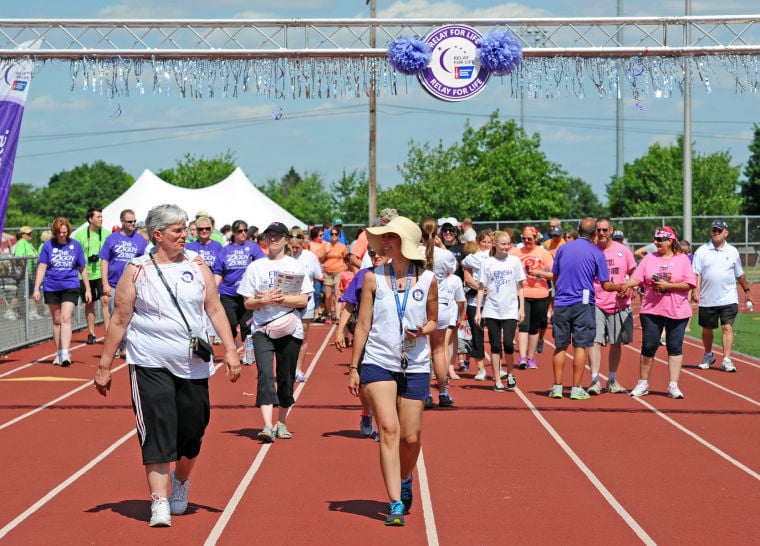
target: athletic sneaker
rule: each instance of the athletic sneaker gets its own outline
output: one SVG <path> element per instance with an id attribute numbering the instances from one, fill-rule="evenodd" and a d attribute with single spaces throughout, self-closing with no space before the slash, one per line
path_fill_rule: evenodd
<path id="1" fill-rule="evenodd" d="M 683 399 L 684 397 L 683 393 L 680 390 L 677 385 L 673 385 L 668 387 L 668 395 L 670 398 L 677 399 Z"/>
<path id="2" fill-rule="evenodd" d="M 640 397 L 649 394 L 648 387 L 648 380 L 639 380 L 634 388 L 630 393 L 630 396 L 636 397 Z"/>
<path id="3" fill-rule="evenodd" d="M 611 380 L 607 382 L 606 392 L 611 393 L 623 393 L 627 391 L 615 380 Z"/>
<path id="4" fill-rule="evenodd" d="M 190 486 L 189 478 L 183 483 L 175 478 L 175 471 L 173 470 L 171 474 L 171 494 L 169 498 L 170 511 L 172 515 L 178 515 L 182 514 L 186 511 L 188 503 L 188 490 Z"/>
<path id="5" fill-rule="evenodd" d="M 522 370 L 527 368 L 527 362 L 526 358 L 520 356 L 517 367 Z"/>
<path id="6" fill-rule="evenodd" d="M 497 381 L 492 389 L 496 392 L 504 392 L 505 390 L 504 386 L 501 381 Z"/>
<path id="7" fill-rule="evenodd" d="M 549 397 L 552 398 L 563 398 L 563 386 L 560 384 L 553 384 L 549 393 Z"/>
<path id="8" fill-rule="evenodd" d="M 722 367 L 723 371 L 728 372 L 736 372 L 736 368 L 729 357 L 727 357 L 723 359 L 722 363 Z"/>
<path id="9" fill-rule="evenodd" d="M 274 442 L 276 435 L 275 430 L 269 426 L 265 426 L 264 429 L 259 432 L 257 436 L 259 440 L 265 443 L 270 443 Z"/>
<path id="10" fill-rule="evenodd" d="M 513 374 L 509 373 L 506 378 L 507 385 L 507 389 L 511 390 L 515 388 L 517 383 L 515 378 Z"/>
<path id="11" fill-rule="evenodd" d="M 401 481 L 401 500 L 404 506 L 404 512 L 409 513 L 413 503 L 413 493 L 412 489 L 413 481 L 413 474 L 410 474 L 409 479 Z"/>
<path id="12" fill-rule="evenodd" d="M 454 405 L 454 402 L 451 396 L 447 393 L 440 393 L 439 396 L 439 407 L 449 407 Z"/>
<path id="13" fill-rule="evenodd" d="M 487 379 L 487 375 L 485 369 L 481 367 L 474 377 L 475 381 L 484 381 Z"/>
<path id="14" fill-rule="evenodd" d="M 603 390 L 600 381 L 596 380 L 591 384 L 587 390 L 588 395 L 599 395 L 601 394 Z"/>
<path id="15" fill-rule="evenodd" d="M 71 365 L 71 357 L 68 355 L 64 355 L 61 359 L 60 365 L 63 367 L 67 367 Z"/>
<path id="16" fill-rule="evenodd" d="M 507 377 L 508 373 L 508 372 L 503 369 L 500 369 L 500 375 L 499 373 L 500 379 L 503 379 Z"/>
<path id="17" fill-rule="evenodd" d="M 585 400 L 590 398 L 589 394 L 582 387 L 578 386 L 573 386 L 571 389 L 570 399 L 575 400 Z"/>
<path id="18" fill-rule="evenodd" d="M 715 364 L 715 358 L 712 352 L 704 354 L 701 361 L 698 365 L 698 368 L 703 369 L 709 369 L 714 362 Z"/>
<path id="19" fill-rule="evenodd" d="M 295 381 L 301 383 L 306 382 L 307 379 L 304 373 L 299 370 L 297 370 L 295 376 Z"/>
<path id="20" fill-rule="evenodd" d="M 276 438 L 281 439 L 292 439 L 292 434 L 286 427 L 285 423 L 279 422 L 276 425 L 274 430 Z"/>
<path id="21" fill-rule="evenodd" d="M 458 371 L 469 371 L 469 366 L 467 366 L 464 360 L 460 360 L 458 361 L 458 365 L 457 367 Z"/>
<path id="22" fill-rule="evenodd" d="M 61 365 L 61 361 L 59 357 L 57 356 L 56 356 L 53 361 L 52 364 L 55 366 L 59 366 Z"/>
<path id="23" fill-rule="evenodd" d="M 542 353 L 544 346 L 544 340 L 543 338 L 539 338 L 537 343 L 536 352 L 538 353 Z"/>
<path id="24" fill-rule="evenodd" d="M 425 398 L 424 404 L 424 408 L 426 409 L 430 409 L 434 408 L 435 404 L 433 398 L 431 394 L 427 394 L 429 395 Z"/>
<path id="25" fill-rule="evenodd" d="M 535 358 L 529 358 L 527 362 L 527 365 L 528 369 L 536 369 L 538 368 Z"/>
<path id="26" fill-rule="evenodd" d="M 151 496 L 153 501 L 151 507 L 151 512 L 150 527 L 171 527 L 171 520 L 170 505 L 168 499 L 161 497 L 154 492 Z"/>
<path id="27" fill-rule="evenodd" d="M 96 343 L 96 336 L 92 334 L 88 334 L 87 338 L 85 343 L 88 345 L 91 345 Z"/>
<path id="28" fill-rule="evenodd" d="M 385 521 L 385 526 L 405 526 L 404 513 L 404 506 L 403 502 L 399 501 L 391 501 L 389 509 L 389 514 Z"/>
<path id="29" fill-rule="evenodd" d="M 370 437 L 374 434 L 374 429 L 371 412 L 369 415 L 361 415 L 360 424 L 360 431 L 364 437 Z"/>
<path id="30" fill-rule="evenodd" d="M 114 359 L 120 359 L 121 357 L 121 353 L 119 349 L 117 349 L 114 354 Z"/>

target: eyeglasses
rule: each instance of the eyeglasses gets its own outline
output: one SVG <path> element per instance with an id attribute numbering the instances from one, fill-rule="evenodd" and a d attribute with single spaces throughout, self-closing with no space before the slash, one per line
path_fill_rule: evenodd
<path id="1" fill-rule="evenodd" d="M 331 232 L 330 235 L 333 236 L 337 236 L 340 234 L 337 232 Z"/>
<path id="2" fill-rule="evenodd" d="M 721 233 L 725 230 L 715 227 L 713 227 L 711 231 L 713 232 L 711 233 Z"/>
<path id="3" fill-rule="evenodd" d="M 204 232 L 208 231 L 209 232 L 211 231 L 211 227 L 197 227 L 197 231 L 200 232 Z"/>
<path id="4" fill-rule="evenodd" d="M 521 237 L 522 241 L 531 241 L 533 240 L 532 237 Z"/>
<path id="5" fill-rule="evenodd" d="M 670 238 L 666 237 L 655 237 L 654 240 L 656 242 L 665 242 L 670 240 Z"/>
<path id="6" fill-rule="evenodd" d="M 136 222 L 136 220 L 123 220 L 123 223 L 128 224 L 135 224 Z"/>
<path id="7" fill-rule="evenodd" d="M 235 232 L 238 233 L 247 233 L 247 228 L 243 228 L 245 229 L 239 229 Z"/>
<path id="8" fill-rule="evenodd" d="M 609 230 L 609 228 L 598 228 L 597 227 L 596 232 L 601 233 L 607 233 Z"/>
<path id="9" fill-rule="evenodd" d="M 442 228 L 442 233 L 456 233 L 457 231 L 456 229 L 452 228 L 444 228 L 443 230 Z"/>
<path id="10" fill-rule="evenodd" d="M 371 258 L 376 256 L 377 254 L 377 252 L 373 250 L 368 250 L 368 253 Z"/>
<path id="11" fill-rule="evenodd" d="M 305 238 L 303 236 L 303 235 L 290 234 L 290 238 L 301 239 Z"/>

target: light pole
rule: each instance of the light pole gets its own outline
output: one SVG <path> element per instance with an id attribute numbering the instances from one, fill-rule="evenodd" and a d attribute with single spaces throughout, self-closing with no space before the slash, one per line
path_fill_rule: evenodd
<path id="1" fill-rule="evenodd" d="M 683 231 L 682 238 L 692 242 L 692 168 L 691 131 L 692 127 L 691 112 L 691 104 L 692 100 L 691 89 L 691 57 L 685 54 L 684 59 L 684 124 L 683 147 Z M 690 23 L 686 22 L 684 38 L 686 48 L 691 46 L 691 32 Z M 685 13 L 687 17 L 691 15 L 691 0 L 686 0 Z"/>
<path id="2" fill-rule="evenodd" d="M 369 107 L 369 141 L 368 164 L 368 225 L 372 226 L 375 222 L 377 211 L 377 192 L 376 169 L 376 123 L 377 119 L 376 102 L 376 88 L 377 76 L 376 72 L 373 68 L 370 72 Z M 370 28 L 370 48 L 374 49 L 376 46 L 376 30 L 373 22 Z M 376 17 L 376 0 L 366 0 L 370 7 L 370 18 L 374 20 Z"/>

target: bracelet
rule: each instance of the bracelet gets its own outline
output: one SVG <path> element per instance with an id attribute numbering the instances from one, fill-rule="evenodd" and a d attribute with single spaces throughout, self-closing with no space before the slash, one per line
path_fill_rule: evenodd
<path id="1" fill-rule="evenodd" d="M 751 292 L 751 288 L 749 287 L 747 288 L 745 288 L 744 291 L 745 293 L 749 293 Z"/>
<path id="2" fill-rule="evenodd" d="M 350 370 L 357 370 L 358 372 L 358 366 L 353 366 L 349 365 L 348 368 Z"/>

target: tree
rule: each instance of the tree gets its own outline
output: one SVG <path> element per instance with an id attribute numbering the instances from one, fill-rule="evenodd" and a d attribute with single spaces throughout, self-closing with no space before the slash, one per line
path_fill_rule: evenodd
<path id="1" fill-rule="evenodd" d="M 420 146 L 411 141 L 407 162 L 398 170 L 404 178 L 404 183 L 382 193 L 377 201 L 384 206 L 392 206 L 409 217 L 461 215 L 471 217 L 475 220 L 548 218 L 567 214 L 569 206 L 573 210 L 588 210 L 590 206 L 598 205 L 598 199 L 592 204 L 587 198 L 591 191 L 587 184 L 577 179 L 572 179 L 556 164 L 550 161 L 540 149 L 540 137 L 536 134 L 529 138 L 513 120 L 499 121 L 497 111 L 491 114 L 489 121 L 476 129 L 467 123 L 460 142 L 445 149 L 440 141 L 435 148 L 426 143 Z M 578 196 L 584 197 L 585 201 L 577 201 Z"/>
<path id="2" fill-rule="evenodd" d="M 45 226 L 49 224 L 50 219 L 37 213 L 38 208 L 38 204 L 41 198 L 42 189 L 29 184 L 13 183 L 10 188 L 9 196 L 6 213 L 5 226 L 10 227 L 19 227 L 23 225 L 27 225 L 35 227 Z"/>
<path id="3" fill-rule="evenodd" d="M 665 146 L 656 143 L 650 147 L 646 154 L 625 166 L 623 176 L 614 178 L 607 186 L 609 211 L 613 217 L 678 216 L 683 214 L 683 136 L 679 135 L 677 144 Z M 726 151 L 709 154 L 692 153 L 692 175 L 693 195 L 699 197 L 693 201 L 692 213 L 696 216 L 720 214 L 727 216 L 738 214 L 741 199 L 737 193 L 739 182 L 740 167 L 731 165 L 731 155 Z"/>
<path id="4" fill-rule="evenodd" d="M 292 167 L 279 182 L 273 179 L 268 180 L 265 186 L 261 189 L 266 195 L 302 221 L 327 222 L 332 219 L 333 209 L 331 205 L 331 196 L 326 190 L 321 180 L 317 174 L 307 174 L 302 178 Z"/>
<path id="5" fill-rule="evenodd" d="M 83 164 L 69 171 L 63 171 L 52 176 L 47 186 L 42 190 L 33 213 L 45 218 L 49 222 L 56 217 L 63 216 L 69 219 L 74 226 L 85 221 L 87 209 L 91 207 L 105 207 L 129 188 L 135 180 L 120 166 L 110 165 L 102 161 L 98 161 L 92 165 Z"/>
<path id="6" fill-rule="evenodd" d="M 741 212 L 748 215 L 760 215 L 760 125 L 754 123 L 754 137 L 752 142 L 749 147 L 751 154 L 744 168 L 744 175 L 747 179 L 741 183 L 741 194 L 742 199 Z"/>
<path id="7" fill-rule="evenodd" d="M 589 184 L 578 178 L 570 178 L 568 181 L 568 193 L 567 208 L 562 217 L 567 218 L 582 218 L 589 216 L 597 218 L 607 214 L 606 210 L 595 193 L 593 191 Z"/>
<path id="8" fill-rule="evenodd" d="M 205 159 L 202 155 L 199 159 L 189 153 L 185 154 L 182 160 L 177 161 L 176 167 L 158 172 L 157 176 L 163 180 L 177 186 L 187 188 L 204 188 L 220 182 L 229 176 L 236 169 L 236 160 L 234 155 L 230 150 L 212 159 Z"/>
<path id="9" fill-rule="evenodd" d="M 331 185 L 330 190 L 330 198 L 332 210 L 343 220 L 344 224 L 362 224 L 366 223 L 368 214 L 368 204 L 367 200 L 368 190 L 368 179 L 365 171 L 359 171 L 355 170 L 349 173 L 344 170 L 340 179 Z"/>

